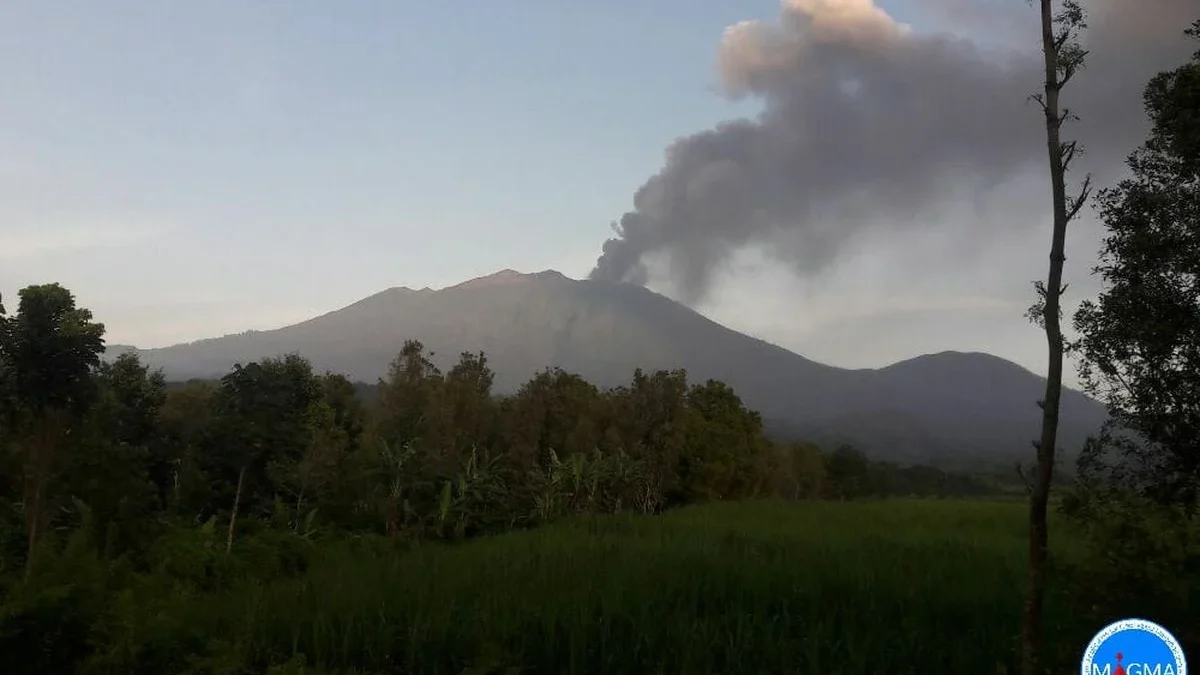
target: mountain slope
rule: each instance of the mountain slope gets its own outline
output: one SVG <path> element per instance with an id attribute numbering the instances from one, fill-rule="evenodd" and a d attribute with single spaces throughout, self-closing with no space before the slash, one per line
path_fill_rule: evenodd
<path id="1" fill-rule="evenodd" d="M 569 279 L 554 271 L 526 275 L 509 270 L 440 290 L 392 288 L 330 313 L 282 329 L 246 333 L 140 352 L 147 363 L 164 369 L 170 379 L 217 376 L 236 364 L 295 350 L 309 358 L 317 369 L 336 371 L 370 383 L 382 376 L 406 339 L 417 339 L 436 352 L 434 361 L 446 369 L 462 351 L 485 351 L 496 373 L 496 391 L 512 391 L 543 367 L 559 366 L 604 387 L 627 383 L 634 369 L 687 368 L 691 380 L 720 379 L 732 386 L 779 431 L 827 442 L 852 442 L 876 455 L 908 460 L 938 457 L 1007 459 L 1026 456 L 1041 420 L 1035 402 L 1040 396 L 1044 380 L 1014 364 L 989 355 L 948 353 L 920 357 L 880 369 L 847 370 L 816 363 L 772 344 L 732 331 L 665 297 L 638 286 Z M 1076 445 L 1104 419 L 1099 405 L 1076 392 L 1066 392 L 1063 404 L 1063 445 Z"/>

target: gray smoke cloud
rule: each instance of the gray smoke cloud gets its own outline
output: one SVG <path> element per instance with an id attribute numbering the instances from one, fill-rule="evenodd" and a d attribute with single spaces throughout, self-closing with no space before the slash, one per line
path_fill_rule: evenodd
<path id="1" fill-rule="evenodd" d="M 784 0 L 778 20 L 741 22 L 726 29 L 718 50 L 718 73 L 726 96 L 758 98 L 765 105 L 758 118 L 733 120 L 675 141 L 666 150 L 665 166 L 634 194 L 633 210 L 620 217 L 589 278 L 647 284 L 649 257 L 664 258 L 680 299 L 693 304 L 703 300 L 720 265 L 746 246 L 761 245 L 803 278 L 818 276 L 834 265 L 852 240 L 880 228 L 918 228 L 936 218 L 939 204 L 955 195 L 978 195 L 1023 172 L 1044 170 L 1045 150 L 1040 112 L 1027 98 L 1040 86 L 1040 45 L 1036 10 L 1014 0 L 1003 12 L 1013 25 L 1028 21 L 1029 48 L 987 46 L 947 34 L 921 34 L 898 22 L 869 0 Z M 1090 26 L 1084 43 L 1092 52 L 1086 72 L 1077 75 L 1065 97 L 1067 105 L 1079 110 L 1083 121 L 1071 129 L 1089 151 L 1084 169 L 1119 165 L 1122 157 L 1140 141 L 1144 127 L 1140 91 L 1151 74 L 1182 62 L 1193 50 L 1181 33 L 1200 13 L 1193 0 L 1095 0 L 1087 5 Z M 970 14 L 971 0 L 926 0 L 961 15 Z"/>

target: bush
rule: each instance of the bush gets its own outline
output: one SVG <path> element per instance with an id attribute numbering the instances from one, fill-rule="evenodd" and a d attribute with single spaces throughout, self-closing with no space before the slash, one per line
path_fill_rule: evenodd
<path id="1" fill-rule="evenodd" d="M 1183 644 L 1185 652 L 1193 653 L 1200 648 L 1200 627 L 1194 619 L 1200 612 L 1200 520 L 1179 506 L 1166 506 L 1119 491 L 1080 487 L 1063 503 L 1063 510 L 1083 542 L 1081 556 L 1071 562 L 1072 593 L 1078 611 L 1098 626 L 1134 615 L 1150 619 L 1168 627 Z"/>

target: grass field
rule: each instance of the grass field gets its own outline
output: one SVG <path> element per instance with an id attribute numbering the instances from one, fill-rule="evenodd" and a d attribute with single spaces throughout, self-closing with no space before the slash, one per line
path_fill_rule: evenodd
<path id="1" fill-rule="evenodd" d="M 424 545 L 403 554 L 337 547 L 319 554 L 303 575 L 187 600 L 166 600 L 157 625 L 176 643 L 183 625 L 195 635 L 220 636 L 230 660 L 259 666 L 291 662 L 278 672 L 440 673 L 485 672 L 577 673 L 828 673 L 832 674 L 997 673 L 1012 665 L 1024 565 L 1024 507 L 1019 502 L 913 501 L 724 504 L 687 508 L 658 517 L 610 517 L 577 521 L 452 546 Z M 1068 657 L 1077 653 L 1095 627 L 1072 625 L 1069 613 L 1051 596 L 1047 621 Z M 143 633 L 139 649 L 153 649 Z"/>

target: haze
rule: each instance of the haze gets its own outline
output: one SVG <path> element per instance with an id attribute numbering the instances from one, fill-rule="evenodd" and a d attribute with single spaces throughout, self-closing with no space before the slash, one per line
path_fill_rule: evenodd
<path id="1" fill-rule="evenodd" d="M 344 3 L 55 3 L 9 0 L 0 13 L 0 288 L 61 281 L 108 325 L 110 342 L 150 347 L 301 321 L 392 286 L 441 287 L 503 268 L 556 269 L 576 279 L 592 274 L 612 222 L 646 207 L 633 196 L 654 175 L 664 184 L 695 185 L 697 174 L 715 182 L 730 210 L 709 224 L 656 211 L 657 224 L 625 229 L 624 262 L 601 274 L 644 284 L 691 305 L 717 321 L 835 366 L 875 366 L 946 349 L 990 352 L 1042 372 L 1043 337 L 1023 319 L 1035 279 L 1044 276 L 1048 204 L 1037 140 L 1041 119 L 1023 97 L 1037 88 L 1036 14 L 1021 2 L 816 0 L 700 2 Z M 1137 93 L 1149 75 L 1189 53 L 1178 31 L 1195 7 L 1187 0 L 1093 0 L 1090 68 L 1077 79 L 1081 123 L 1071 129 L 1089 149 L 1087 169 L 1109 182 L 1144 131 Z M 664 160 L 664 149 L 737 118 L 759 138 L 784 130 L 810 134 L 801 154 L 768 160 L 734 144 L 715 159 L 734 163 L 747 184 Z M 1072 304 L 1095 290 L 1087 275 L 1098 235 L 1090 215 L 1071 234 L 1068 265 Z M 917 158 L 909 146 L 862 138 L 863 128 L 890 138 L 942 139 Z M 955 114 L 937 110 L 936 96 L 948 97 Z M 845 98 L 815 103 L 832 86 Z"/>

